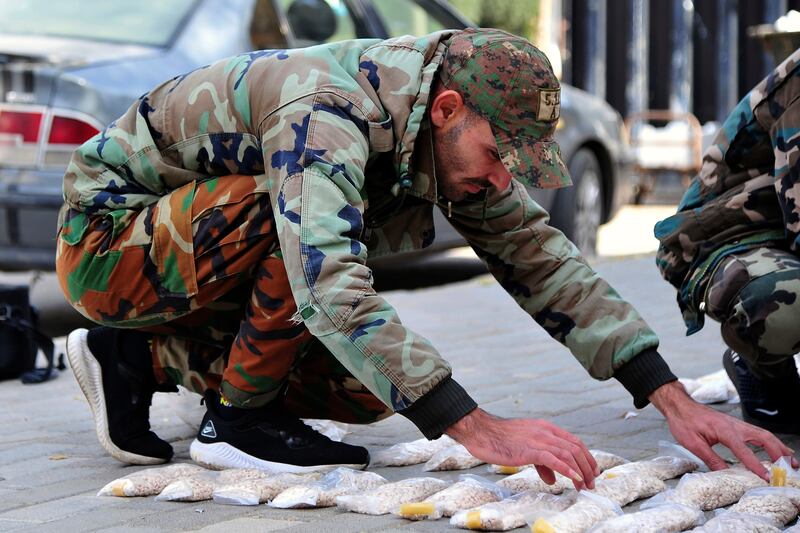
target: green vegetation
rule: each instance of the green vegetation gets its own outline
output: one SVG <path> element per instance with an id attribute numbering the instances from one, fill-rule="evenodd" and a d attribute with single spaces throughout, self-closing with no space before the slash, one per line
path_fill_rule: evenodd
<path id="1" fill-rule="evenodd" d="M 537 34 L 537 25 L 539 10 L 539 0 L 449 0 L 449 2 L 466 16 L 480 26 L 499 28 L 535 41 Z"/>

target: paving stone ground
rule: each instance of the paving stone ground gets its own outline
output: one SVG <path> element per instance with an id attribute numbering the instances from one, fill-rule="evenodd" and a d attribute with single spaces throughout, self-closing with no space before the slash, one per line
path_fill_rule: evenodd
<path id="1" fill-rule="evenodd" d="M 398 530 L 408 532 L 455 531 L 445 520 L 413 524 L 390 516 L 374 517 L 340 512 L 335 509 L 299 511 L 217 505 L 213 503 L 161 503 L 149 498 L 128 499 L 95 497 L 97 490 L 108 482 L 133 470 L 106 456 L 96 441 L 88 405 L 68 369 L 56 380 L 38 386 L 25 386 L 13 380 L 0 383 L 1 426 L 0 435 L 0 531 L 40 532 L 103 531 L 162 532 L 185 531 L 377 532 Z M 408 326 L 429 338 L 453 365 L 455 378 L 488 410 L 499 415 L 545 417 L 582 437 L 589 447 L 604 449 L 635 461 L 656 454 L 659 440 L 671 438 L 662 417 L 652 406 L 639 411 L 637 416 L 625 420 L 624 415 L 633 409 L 629 396 L 616 381 L 600 382 L 592 380 L 565 349 L 547 336 L 490 278 L 482 277 L 463 282 L 421 290 L 384 293 Z M 662 339 L 661 351 L 677 375 L 694 378 L 718 370 L 723 347 L 716 324 L 710 322 L 701 333 L 686 338 L 671 288 L 659 278 L 651 255 L 598 262 L 594 266 L 624 297 L 632 301 Z M 152 415 L 154 429 L 175 446 L 177 461 L 188 461 L 188 449 L 202 414 L 198 396 L 187 394 L 157 396 Z M 376 450 L 392 443 L 420 438 L 414 426 L 397 415 L 373 426 L 354 427 L 344 440 Z M 421 466 L 375 470 L 395 480 L 420 474 Z M 738 416 L 737 405 L 721 405 L 716 408 Z M 786 442 L 797 450 L 800 438 L 788 438 Z M 443 478 L 454 479 L 459 473 L 440 473 Z M 485 467 L 476 467 L 472 471 L 485 476 Z"/>

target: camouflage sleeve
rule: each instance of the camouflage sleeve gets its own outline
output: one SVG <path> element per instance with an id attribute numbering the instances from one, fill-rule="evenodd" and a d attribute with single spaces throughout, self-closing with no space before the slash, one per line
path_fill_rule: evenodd
<path id="1" fill-rule="evenodd" d="M 800 195 L 800 156 L 796 147 L 800 141 L 800 133 L 797 129 L 800 125 L 800 102 L 797 98 L 797 94 L 800 90 L 800 77 L 792 77 L 788 85 L 794 90 L 786 90 L 778 92 L 774 97 L 778 102 L 772 107 L 779 107 L 784 110 L 780 117 L 772 126 L 770 134 L 775 157 L 774 176 L 774 184 L 784 221 L 784 227 L 790 248 L 794 252 L 800 250 Z"/>
<path id="2" fill-rule="evenodd" d="M 168 95 L 174 80 L 169 80 L 143 95 L 127 109 L 125 113 L 79 147 L 73 154 L 63 179 L 63 194 L 66 208 L 73 210 L 69 214 L 64 209 L 59 225 L 70 222 L 63 229 L 69 232 L 69 242 L 79 242 L 86 227 L 86 215 L 106 215 L 113 224 L 114 235 L 126 227 L 139 211 L 157 202 L 168 192 L 198 179 L 198 173 L 184 168 L 177 162 L 164 155 L 164 138 L 167 134 L 164 111 Z"/>
<path id="3" fill-rule="evenodd" d="M 156 148 L 146 121 L 140 121 L 143 103 L 141 99 L 131 106 L 122 117 L 110 124 L 99 133 L 87 141 L 74 152 L 66 171 L 63 183 L 63 194 L 66 208 L 73 210 L 69 217 L 64 209 L 59 221 L 70 243 L 80 241 L 86 228 L 86 215 L 107 214 L 114 225 L 113 230 L 115 234 L 127 225 L 139 210 L 158 201 L 160 195 L 147 180 L 157 180 L 158 176 L 149 160 L 154 155 L 158 156 L 159 152 Z M 140 182 L 133 182 L 133 176 L 140 172 Z"/>
<path id="4" fill-rule="evenodd" d="M 524 310 L 555 339 L 567 347 L 587 371 L 596 379 L 611 378 L 618 369 L 645 351 L 653 351 L 658 345 L 658 338 L 632 306 L 620 297 L 614 289 L 586 264 L 573 244 L 558 230 L 547 224 L 549 217 L 545 210 L 533 201 L 520 183 L 512 180 L 512 188 L 490 194 L 485 204 L 475 203 L 454 206 L 452 223 L 487 264 L 492 274 Z"/>
<path id="5" fill-rule="evenodd" d="M 364 200 L 364 169 L 369 152 L 369 120 L 352 103 L 333 93 L 320 93 L 313 97 L 297 101 L 268 116 L 261 128 L 266 171 L 270 179 L 279 237 L 299 316 L 307 326 L 350 372 L 384 403 L 395 411 L 402 411 L 450 378 L 451 369 L 428 341 L 405 327 L 392 307 L 372 289 L 371 270 L 366 266 L 367 248 L 361 241 Z"/>

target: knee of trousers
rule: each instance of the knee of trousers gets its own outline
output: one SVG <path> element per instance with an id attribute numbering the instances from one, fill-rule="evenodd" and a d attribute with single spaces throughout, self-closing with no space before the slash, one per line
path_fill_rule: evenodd
<path id="1" fill-rule="evenodd" d="M 728 345 L 752 362 L 759 364 L 776 364 L 800 351 L 800 279 L 787 278 L 784 273 L 776 272 L 745 281 L 723 309 L 717 308 L 714 318 L 721 323 L 722 336 Z"/>

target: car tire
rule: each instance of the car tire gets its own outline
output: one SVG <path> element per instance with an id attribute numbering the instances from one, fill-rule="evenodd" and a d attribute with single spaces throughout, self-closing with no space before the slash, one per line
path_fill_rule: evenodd
<path id="1" fill-rule="evenodd" d="M 597 252 L 597 233 L 602 220 L 605 196 L 604 195 L 602 173 L 599 162 L 593 152 L 587 148 L 580 148 L 571 159 L 568 166 L 574 186 L 559 190 L 551 211 L 551 224 L 561 230 L 579 249 L 584 256 L 591 257 L 595 256 Z"/>

